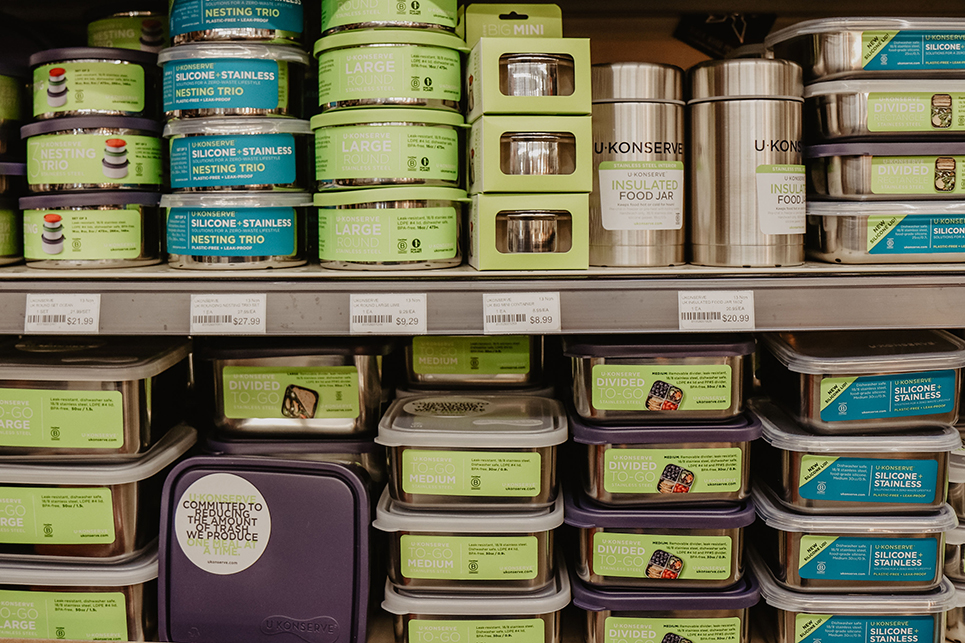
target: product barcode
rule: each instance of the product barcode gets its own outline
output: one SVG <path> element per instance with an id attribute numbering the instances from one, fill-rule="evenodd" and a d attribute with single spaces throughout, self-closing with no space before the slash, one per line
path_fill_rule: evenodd
<path id="1" fill-rule="evenodd" d="M 63 314 L 58 315 L 28 315 L 26 319 L 27 323 L 62 323 L 66 322 L 67 316 Z"/>
<path id="2" fill-rule="evenodd" d="M 192 317 L 192 323 L 197 324 L 229 324 L 233 323 L 234 315 L 196 315 Z"/>
<path id="3" fill-rule="evenodd" d="M 721 320 L 721 312 L 710 311 L 712 312 L 680 312 L 680 319 L 684 321 L 716 320 L 717 321 Z"/>
<path id="4" fill-rule="evenodd" d="M 486 323 L 511 323 L 526 322 L 527 318 L 526 314 L 499 314 L 495 315 L 486 315 Z"/>
<path id="5" fill-rule="evenodd" d="M 379 324 L 392 323 L 395 318 L 391 315 L 354 315 L 352 318 L 352 323 L 359 324 Z"/>

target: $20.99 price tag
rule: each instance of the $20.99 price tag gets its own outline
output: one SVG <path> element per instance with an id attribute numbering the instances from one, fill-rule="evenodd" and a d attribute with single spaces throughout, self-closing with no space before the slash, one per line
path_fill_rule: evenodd
<path id="1" fill-rule="evenodd" d="M 547 292 L 543 293 L 526 293 L 484 294 L 484 334 L 526 334 L 559 332 L 561 329 L 560 296 L 559 292 Z"/>
<path id="2" fill-rule="evenodd" d="M 678 291 L 678 307 L 679 329 L 690 331 L 755 330 L 755 308 L 753 291 Z"/>
<path id="3" fill-rule="evenodd" d="M 101 302 L 101 294 L 32 294 L 27 294 L 24 329 L 24 333 L 78 333 L 97 334 L 99 330 L 99 321 Z"/>

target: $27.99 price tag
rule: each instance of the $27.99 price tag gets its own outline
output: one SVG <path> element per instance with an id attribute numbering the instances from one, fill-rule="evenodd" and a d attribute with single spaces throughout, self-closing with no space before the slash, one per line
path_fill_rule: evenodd
<path id="1" fill-rule="evenodd" d="M 427 334 L 427 294 L 352 294 L 350 301 L 350 334 Z"/>
<path id="2" fill-rule="evenodd" d="M 97 334 L 99 330 L 99 321 L 101 302 L 101 294 L 27 294 L 24 329 L 24 333 L 78 333 Z"/>
<path id="3" fill-rule="evenodd" d="M 755 330 L 755 308 L 753 291 L 678 291 L 678 307 L 679 329 L 691 331 Z"/>
<path id="4" fill-rule="evenodd" d="M 484 334 L 526 334 L 556 332 L 561 331 L 560 296 L 559 292 L 547 292 L 543 293 L 524 293 L 484 294 Z"/>
<path id="5" fill-rule="evenodd" d="M 214 294 L 212 295 L 191 295 L 190 333 L 194 335 L 205 334 L 266 334 L 267 294 Z"/>

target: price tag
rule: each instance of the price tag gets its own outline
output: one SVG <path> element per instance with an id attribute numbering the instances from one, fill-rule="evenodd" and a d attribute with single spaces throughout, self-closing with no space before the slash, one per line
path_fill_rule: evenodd
<path id="1" fill-rule="evenodd" d="M 755 330 L 754 291 L 678 291 L 678 307 L 679 329 L 690 331 L 720 331 Z"/>
<path id="2" fill-rule="evenodd" d="M 427 334 L 427 294 L 351 294 L 350 307 L 350 334 Z"/>
<path id="3" fill-rule="evenodd" d="M 24 329 L 24 333 L 78 333 L 97 334 L 99 330 L 99 321 L 101 301 L 101 294 L 27 294 Z"/>
<path id="4" fill-rule="evenodd" d="M 194 335 L 209 334 L 266 334 L 267 294 L 212 294 L 210 295 L 192 295 L 190 310 L 190 333 Z"/>
<path id="5" fill-rule="evenodd" d="M 560 296 L 559 292 L 546 292 L 542 293 L 526 293 L 484 294 L 484 334 L 533 334 L 559 332 L 561 329 Z"/>

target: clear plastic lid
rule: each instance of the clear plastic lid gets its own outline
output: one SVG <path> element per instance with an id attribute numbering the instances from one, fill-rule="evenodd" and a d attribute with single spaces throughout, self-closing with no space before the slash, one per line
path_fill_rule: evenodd
<path id="1" fill-rule="evenodd" d="M 453 188 L 406 186 L 408 187 L 367 189 L 338 192 L 334 191 L 314 194 L 314 205 L 327 208 L 350 205 L 394 202 L 403 201 L 452 201 L 469 202 L 466 191 Z"/>
<path id="2" fill-rule="evenodd" d="M 187 44 L 165 49 L 158 54 L 158 65 L 173 61 L 225 59 L 266 59 L 306 65 L 310 64 L 310 56 L 298 47 L 255 44 L 233 43 L 205 43 L 201 44 Z"/>
<path id="3" fill-rule="evenodd" d="M 902 534 L 934 534 L 951 531 L 957 527 L 958 523 L 955 513 L 948 504 L 943 505 L 935 514 L 898 516 L 856 515 L 831 516 L 827 515 L 806 515 L 790 512 L 781 506 L 776 495 L 769 487 L 756 482 L 752 489 L 752 496 L 759 517 L 767 526 L 781 531 L 814 534 L 855 534 L 872 533 L 882 536 Z"/>
<path id="4" fill-rule="evenodd" d="M 176 120 L 170 122 L 164 127 L 163 136 L 168 137 L 190 135 L 235 136 L 270 134 L 294 134 L 311 135 L 312 131 L 309 122 L 305 120 L 282 118 L 201 118 Z"/>
<path id="5" fill-rule="evenodd" d="M 749 355 L 754 352 L 755 344 L 753 336 L 744 334 L 723 334 L 673 335 L 658 334 L 654 335 L 580 335 L 563 337 L 563 352 L 566 357 L 589 358 L 655 358 L 678 357 L 712 357 Z"/>
<path id="6" fill-rule="evenodd" d="M 904 202 L 900 201 L 872 202 L 817 201 L 809 200 L 806 206 L 807 215 L 828 217 L 837 216 L 872 216 L 876 215 L 893 216 L 918 216 L 929 215 L 965 217 L 965 201 L 928 201 Z"/>
<path id="7" fill-rule="evenodd" d="M 556 392 L 554 386 L 548 384 L 518 389 L 508 389 L 499 391 L 500 395 L 521 396 L 531 396 L 551 398 L 556 398 Z M 416 389 L 398 387 L 395 391 L 395 398 L 409 398 L 428 395 L 433 396 L 452 394 L 452 390 Z M 483 396 L 492 394 L 493 390 L 481 390 L 460 390 L 458 394 L 473 397 L 482 395 Z"/>
<path id="8" fill-rule="evenodd" d="M 274 193 L 252 192 L 225 192 L 223 193 L 195 193 L 167 194 L 162 196 L 160 204 L 162 208 L 188 207 L 193 208 L 246 208 L 269 207 L 288 207 L 292 208 L 312 206 L 311 194 L 305 193 Z"/>
<path id="9" fill-rule="evenodd" d="M 965 483 L 965 449 L 960 448 L 952 452 L 949 459 L 949 483 Z"/>
<path id="10" fill-rule="evenodd" d="M 131 586 L 151 581 L 158 577 L 158 555 L 157 544 L 155 540 L 129 561 L 107 565 L 101 563 L 85 564 L 81 563 L 0 561 L 0 585 L 24 585 L 37 586 L 106 588 Z"/>
<path id="11" fill-rule="evenodd" d="M 543 397 L 507 395 L 493 395 L 477 396 L 453 395 L 427 396 L 423 395 L 397 400 L 391 405 L 380 422 L 377 443 L 390 447 L 449 447 L 463 449 L 486 448 L 538 448 L 554 446 L 566 442 L 568 433 L 567 419 L 560 401 Z"/>
<path id="12" fill-rule="evenodd" d="M 754 504 L 746 500 L 738 504 L 703 507 L 698 508 L 686 506 L 650 508 L 645 509 L 604 507 L 596 504 L 588 497 L 583 489 L 568 485 L 564 487 L 565 507 L 565 521 L 567 525 L 582 529 L 600 528 L 623 529 L 666 529 L 723 530 L 743 528 L 755 523 Z"/>
<path id="13" fill-rule="evenodd" d="M 965 527 L 960 526 L 950 531 L 945 534 L 945 541 L 946 545 L 960 546 L 965 544 Z"/>
<path id="14" fill-rule="evenodd" d="M 954 607 L 959 608 L 965 607 L 965 583 L 956 583 L 952 582 L 955 592 L 955 602 Z"/>
<path id="15" fill-rule="evenodd" d="M 763 426 L 763 439 L 776 448 L 796 452 L 833 454 L 838 453 L 927 453 L 950 452 L 960 448 L 962 444 L 958 431 L 949 426 L 907 434 L 885 435 L 815 435 L 803 429 L 785 412 L 767 399 L 756 398 L 749 401 L 750 410 L 759 417 Z"/>
<path id="16" fill-rule="evenodd" d="M 453 34 L 421 29 L 365 29 L 348 31 L 327 36 L 317 40 L 314 46 L 314 54 L 317 58 L 322 53 L 329 50 L 350 47 L 396 45 L 407 45 L 428 46 L 452 49 L 467 53 L 469 49 L 463 39 Z"/>
<path id="17" fill-rule="evenodd" d="M 769 50 L 776 45 L 801 36 L 820 34 L 836 34 L 853 31 L 930 31 L 955 33 L 965 31 L 965 19 L 947 18 L 921 18 L 864 17 L 860 18 L 826 18 L 803 21 L 768 35 L 765 39 L 764 45 Z"/>
<path id="18" fill-rule="evenodd" d="M 563 525 L 564 512 L 562 496 L 558 498 L 552 507 L 531 511 L 496 512 L 488 511 L 461 512 L 437 510 L 431 511 L 409 509 L 391 499 L 386 488 L 379 501 L 376 511 L 376 518 L 373 522 L 374 527 L 385 532 L 413 532 L 487 534 L 529 534 L 549 531 Z"/>
<path id="19" fill-rule="evenodd" d="M 856 374 L 897 373 L 960 368 L 965 365 L 965 342 L 946 331 L 917 329 L 906 330 L 817 331 L 769 333 L 761 336 L 765 347 L 791 371 L 808 374 Z"/>
<path id="20" fill-rule="evenodd" d="M 465 119 L 462 114 L 450 111 L 427 109 L 401 108 L 373 108 L 361 110 L 343 110 L 329 111 L 312 117 L 310 123 L 313 130 L 335 126 L 360 126 L 378 124 L 384 125 L 417 124 L 440 125 L 456 127 L 466 127 Z"/>
<path id="21" fill-rule="evenodd" d="M 951 79 L 946 80 L 924 79 L 865 79 L 861 80 L 848 80 L 821 82 L 806 86 L 804 90 L 804 98 L 819 96 L 846 94 L 860 94 L 876 92 L 891 93 L 902 93 L 906 92 L 921 93 L 958 93 L 965 92 L 965 80 Z"/>

